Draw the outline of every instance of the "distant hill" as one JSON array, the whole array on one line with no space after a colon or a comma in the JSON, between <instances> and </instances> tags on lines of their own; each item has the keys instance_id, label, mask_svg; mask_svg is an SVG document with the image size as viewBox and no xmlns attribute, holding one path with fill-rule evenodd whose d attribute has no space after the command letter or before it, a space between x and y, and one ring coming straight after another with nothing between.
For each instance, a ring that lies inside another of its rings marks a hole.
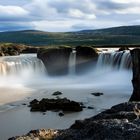
<instances>
[{"instance_id":1,"label":"distant hill","mask_svg":"<svg viewBox=\"0 0 140 140\"><path fill-rule=\"evenodd\" d=\"M140 45L140 27L139 25L137 26L125 26L109 28L105 29L91 30L86 30L75 32L57 32L55 33L32 30L18 31L4 32L0 32L0 42L20 43L28 45L38 46L53 45L93 45L97 46L108 45Z\"/></svg>"}]
</instances>

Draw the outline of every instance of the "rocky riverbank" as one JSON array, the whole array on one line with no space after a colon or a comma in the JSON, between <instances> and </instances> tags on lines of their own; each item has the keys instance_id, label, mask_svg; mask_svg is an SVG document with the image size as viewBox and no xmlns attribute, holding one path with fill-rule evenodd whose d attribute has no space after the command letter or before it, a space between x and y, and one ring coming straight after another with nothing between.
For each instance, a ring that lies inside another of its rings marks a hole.
<instances>
[{"instance_id":1,"label":"rocky riverbank","mask_svg":"<svg viewBox=\"0 0 140 140\"><path fill-rule=\"evenodd\" d=\"M25 46L11 43L6 43L4 44L0 44L0 56L8 56L19 55L20 53L24 48L24 47Z\"/></svg>"},{"instance_id":2,"label":"rocky riverbank","mask_svg":"<svg viewBox=\"0 0 140 140\"><path fill-rule=\"evenodd\" d=\"M0 56L12 56L19 55L21 53L37 53L38 49L37 47L27 46L22 44L8 43L1 43L0 46Z\"/></svg>"},{"instance_id":3,"label":"rocky riverbank","mask_svg":"<svg viewBox=\"0 0 140 140\"><path fill-rule=\"evenodd\" d=\"M49 139L58 140L139 140L140 136L140 121L139 116L136 116L136 111L133 111L137 108L140 108L140 102L127 102L117 105L113 106L112 108L105 111L93 117L84 120L80 120L76 121L75 122L69 129L63 130L47 130L43 129L39 130L35 130L30 132L26 135L17 137L10 138L9 140L51 140Z\"/></svg>"}]
</instances>

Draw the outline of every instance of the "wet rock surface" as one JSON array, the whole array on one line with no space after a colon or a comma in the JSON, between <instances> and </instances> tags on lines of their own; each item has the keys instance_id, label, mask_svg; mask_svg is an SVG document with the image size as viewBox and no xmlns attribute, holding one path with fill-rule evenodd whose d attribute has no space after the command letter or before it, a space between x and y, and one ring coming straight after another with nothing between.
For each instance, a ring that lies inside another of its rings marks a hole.
<instances>
[{"instance_id":1,"label":"wet rock surface","mask_svg":"<svg viewBox=\"0 0 140 140\"><path fill-rule=\"evenodd\" d=\"M62 95L63 93L59 91L54 92L52 95L55 96Z\"/></svg>"},{"instance_id":2,"label":"wet rock surface","mask_svg":"<svg viewBox=\"0 0 140 140\"><path fill-rule=\"evenodd\" d=\"M82 111L82 105L81 107L80 103L73 101L70 100L66 98L54 99L47 99L44 98L40 101L39 101L36 99L32 100L30 103L29 107L31 107L31 111L33 112L35 111L39 111L44 112L48 110L56 110L69 111L73 111L75 112Z\"/></svg>"},{"instance_id":3,"label":"wet rock surface","mask_svg":"<svg viewBox=\"0 0 140 140\"><path fill-rule=\"evenodd\" d=\"M104 93L97 92L95 93L91 93L91 95L98 96L104 95L102 94Z\"/></svg>"},{"instance_id":4,"label":"wet rock surface","mask_svg":"<svg viewBox=\"0 0 140 140\"><path fill-rule=\"evenodd\" d=\"M118 51L123 51L130 50L129 47L121 47L116 51L120 52Z\"/></svg>"},{"instance_id":5,"label":"wet rock surface","mask_svg":"<svg viewBox=\"0 0 140 140\"><path fill-rule=\"evenodd\" d=\"M136 114L134 113L134 109L137 103L137 107L140 108L140 102L126 102L128 103L123 103L112 107L112 108L105 111L93 117L83 120L77 120L69 129L63 130L53 130L49 133L53 135L52 138L52 139L57 140L139 140L140 136L140 119L136 119ZM30 136L30 133L26 135L28 136L18 137L16 137L8 140L19 140L19 138L21 138L20 140L22 140L22 138L25 138ZM45 130L44 134L49 131L50 130ZM38 139L41 140L39 136L38 135ZM48 140L48 138L45 138L45 140ZM39 131L38 129L37 132ZM35 135L36 137L36 132Z\"/></svg>"}]
</instances>

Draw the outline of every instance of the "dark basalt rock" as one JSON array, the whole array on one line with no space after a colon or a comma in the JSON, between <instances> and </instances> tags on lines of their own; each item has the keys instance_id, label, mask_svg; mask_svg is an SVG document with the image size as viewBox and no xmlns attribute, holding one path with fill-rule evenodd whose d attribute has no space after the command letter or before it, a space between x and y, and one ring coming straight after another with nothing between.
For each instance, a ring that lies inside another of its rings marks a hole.
<instances>
[{"instance_id":1,"label":"dark basalt rock","mask_svg":"<svg viewBox=\"0 0 140 140\"><path fill-rule=\"evenodd\" d=\"M59 46L61 47L47 48L43 49L39 49L37 54L38 58L42 60L44 64L45 65L49 75L63 75L68 74L69 70L69 61L71 52L72 52L72 48L70 47L63 47ZM76 50L76 72L81 72L85 71L85 67L87 71L87 68L90 66L95 64L92 63L96 63L98 56L98 54L97 50L92 47L85 46L77 46L77 47L73 49L75 52Z\"/></svg>"},{"instance_id":2,"label":"dark basalt rock","mask_svg":"<svg viewBox=\"0 0 140 140\"><path fill-rule=\"evenodd\" d=\"M30 102L30 106L36 104L38 104L40 102L36 99L35 99Z\"/></svg>"},{"instance_id":3,"label":"dark basalt rock","mask_svg":"<svg viewBox=\"0 0 140 140\"><path fill-rule=\"evenodd\" d=\"M127 47L120 47L117 51L119 52L120 51L131 50Z\"/></svg>"},{"instance_id":4,"label":"dark basalt rock","mask_svg":"<svg viewBox=\"0 0 140 140\"><path fill-rule=\"evenodd\" d=\"M139 140L140 134L140 126L139 128L140 123L140 119L138 120L136 120L136 116L134 113L133 108L134 108L136 104L138 105L138 109L140 107L140 103L135 103L127 102L129 103L123 103L112 107L112 108L97 115L88 119L75 121L75 122L69 129L65 130L59 135L56 138L56 140L63 140L67 139L76 140L101 140Z\"/></svg>"},{"instance_id":5,"label":"dark basalt rock","mask_svg":"<svg viewBox=\"0 0 140 140\"><path fill-rule=\"evenodd\" d=\"M62 92L58 91L55 92L51 95L55 96L62 95Z\"/></svg>"},{"instance_id":6,"label":"dark basalt rock","mask_svg":"<svg viewBox=\"0 0 140 140\"><path fill-rule=\"evenodd\" d=\"M130 51L132 52L131 53L133 68L132 66L133 72L133 77L132 81L133 87L133 93L130 99L130 101L140 101L140 49L134 49Z\"/></svg>"},{"instance_id":7,"label":"dark basalt rock","mask_svg":"<svg viewBox=\"0 0 140 140\"><path fill-rule=\"evenodd\" d=\"M89 106L86 108L90 109L94 109L94 107Z\"/></svg>"},{"instance_id":8,"label":"dark basalt rock","mask_svg":"<svg viewBox=\"0 0 140 140\"><path fill-rule=\"evenodd\" d=\"M85 72L88 68L89 67L94 66L97 61L98 57L98 51L92 47L86 46L77 46L76 49L76 70L77 74L80 73L81 73Z\"/></svg>"},{"instance_id":9,"label":"dark basalt rock","mask_svg":"<svg viewBox=\"0 0 140 140\"><path fill-rule=\"evenodd\" d=\"M59 112L59 114L57 114L61 117L65 115L64 114L63 112Z\"/></svg>"},{"instance_id":10,"label":"dark basalt rock","mask_svg":"<svg viewBox=\"0 0 140 140\"><path fill-rule=\"evenodd\" d=\"M72 50L72 49L68 47L69 48L65 47L58 47L54 48L40 49L39 48L37 55L38 58L42 60L46 68L49 75L64 75L68 74L68 69L69 69L68 67L70 54Z\"/></svg>"},{"instance_id":11,"label":"dark basalt rock","mask_svg":"<svg viewBox=\"0 0 140 140\"><path fill-rule=\"evenodd\" d=\"M27 48L23 49L21 53L37 53L38 52L38 48L36 47L25 47Z\"/></svg>"},{"instance_id":12,"label":"dark basalt rock","mask_svg":"<svg viewBox=\"0 0 140 140\"><path fill-rule=\"evenodd\" d=\"M122 103L118 105L113 106L112 108L105 111L93 117L83 120L76 120L74 124L68 129L62 130L57 130L57 133L53 133L51 132L56 132L56 130L51 130L51 131L47 136L50 134L52 137L53 135L53 140L139 140L140 136L140 119L137 119L136 121L136 116L133 110L137 103L138 108L140 108L140 102L128 102L126 103ZM17 138L31 138L31 133L34 133L34 135L32 135L32 138L40 138L40 134L42 136L47 133L45 132L50 132L47 130L43 131L43 133L37 133L41 131L42 130L34 130L36 131L32 131L28 134L22 137L15 137L8 140L20 140Z\"/></svg>"},{"instance_id":13,"label":"dark basalt rock","mask_svg":"<svg viewBox=\"0 0 140 140\"><path fill-rule=\"evenodd\" d=\"M49 99L45 98L47 99L43 99L40 101L36 100L36 99L30 102L29 108L30 107L31 107L31 111L39 111L44 112L48 110L57 110L68 111L72 111L76 112L78 111L82 111L82 107L81 107L80 103L74 101L70 101L70 100L66 98L60 99Z\"/></svg>"},{"instance_id":14,"label":"dark basalt rock","mask_svg":"<svg viewBox=\"0 0 140 140\"><path fill-rule=\"evenodd\" d=\"M90 93L95 96L100 96L104 94L102 93L99 92L95 93Z\"/></svg>"}]
</instances>

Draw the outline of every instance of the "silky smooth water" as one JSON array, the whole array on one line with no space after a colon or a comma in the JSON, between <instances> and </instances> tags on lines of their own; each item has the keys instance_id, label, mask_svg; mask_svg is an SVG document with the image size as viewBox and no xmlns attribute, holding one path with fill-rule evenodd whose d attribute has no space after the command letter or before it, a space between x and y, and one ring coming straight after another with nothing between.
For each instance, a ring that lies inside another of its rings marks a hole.
<instances>
[{"instance_id":1,"label":"silky smooth water","mask_svg":"<svg viewBox=\"0 0 140 140\"><path fill-rule=\"evenodd\" d=\"M0 59L0 104L0 140L5 140L12 136L19 135L26 133L32 129L45 128L56 128L60 129L67 128L77 119L83 119L94 115L100 112L105 109L110 108L111 106L128 100L132 92L132 86L131 81L132 77L131 62L131 58L129 52L113 52L100 53L97 63L89 68L88 71L80 75L76 75L74 66L76 59L76 52L72 52L69 62L69 74L66 76L50 77L52 76L47 75L47 71L43 64L40 60L36 58L36 54L26 54L18 56L14 56L2 57ZM59 97L66 97L76 101L83 102L86 107L91 106L95 108L94 110L84 109L82 112L66 114L64 117L59 117L58 112L54 112L48 111L45 116L40 113L31 113L28 107L21 104L25 103L29 104L29 101L35 98L41 99L42 98L56 98L51 94L55 91L60 91L64 93ZM90 94L94 92L104 92L104 96L96 97Z\"/></svg>"}]
</instances>

